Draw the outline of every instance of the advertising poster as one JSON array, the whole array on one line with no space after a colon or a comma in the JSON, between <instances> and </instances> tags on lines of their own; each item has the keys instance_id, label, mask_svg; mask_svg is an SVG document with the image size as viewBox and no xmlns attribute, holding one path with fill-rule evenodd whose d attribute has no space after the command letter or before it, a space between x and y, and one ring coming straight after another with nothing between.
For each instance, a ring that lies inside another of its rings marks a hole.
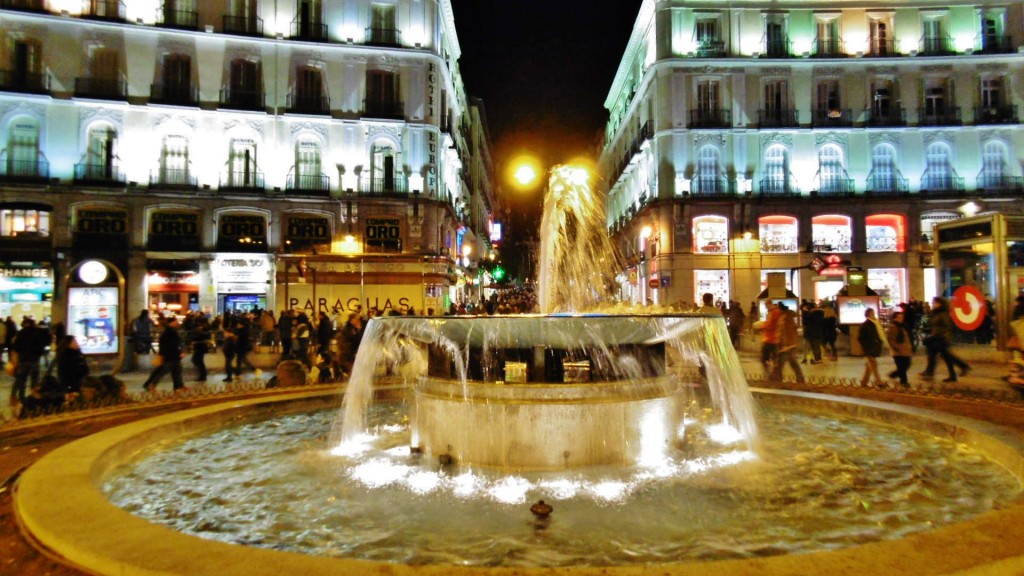
<instances>
[{"instance_id":1,"label":"advertising poster","mask_svg":"<svg viewBox=\"0 0 1024 576\"><path fill-rule=\"evenodd\" d=\"M837 302L839 323L845 325L862 324L866 318L865 313L868 308L874 308L876 314L876 318L880 317L880 300L878 296L837 296Z\"/></svg>"},{"instance_id":2,"label":"advertising poster","mask_svg":"<svg viewBox=\"0 0 1024 576\"><path fill-rule=\"evenodd\" d=\"M68 320L67 325L68 333L74 336L84 354L116 354L118 350L117 324L118 312L118 287L69 287L68 292Z\"/></svg>"}]
</instances>

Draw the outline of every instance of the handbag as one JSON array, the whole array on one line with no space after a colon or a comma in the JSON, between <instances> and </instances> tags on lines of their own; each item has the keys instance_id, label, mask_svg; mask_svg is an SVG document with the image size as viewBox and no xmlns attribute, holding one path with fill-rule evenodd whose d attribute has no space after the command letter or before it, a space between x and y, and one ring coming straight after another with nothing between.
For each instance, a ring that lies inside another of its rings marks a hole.
<instances>
[{"instance_id":1,"label":"handbag","mask_svg":"<svg viewBox=\"0 0 1024 576\"><path fill-rule=\"evenodd\" d=\"M164 357L160 354L158 354L153 357L152 365L155 367L163 366L164 362Z\"/></svg>"}]
</instances>

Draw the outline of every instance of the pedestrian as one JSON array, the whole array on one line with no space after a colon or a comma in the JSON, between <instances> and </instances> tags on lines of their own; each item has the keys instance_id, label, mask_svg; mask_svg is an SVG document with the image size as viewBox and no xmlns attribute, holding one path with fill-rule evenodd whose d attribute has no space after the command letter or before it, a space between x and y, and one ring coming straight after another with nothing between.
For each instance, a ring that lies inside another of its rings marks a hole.
<instances>
[{"instance_id":1,"label":"pedestrian","mask_svg":"<svg viewBox=\"0 0 1024 576\"><path fill-rule=\"evenodd\" d=\"M49 330L38 326L33 318L25 317L22 322L21 328L15 335L11 343L11 360L14 366L14 381L11 393L11 405L23 404L27 393L26 385L30 380L32 389L38 387L40 378L40 363L51 342L51 336Z\"/></svg>"},{"instance_id":2,"label":"pedestrian","mask_svg":"<svg viewBox=\"0 0 1024 576\"><path fill-rule=\"evenodd\" d=\"M294 317L294 313L291 309L281 311L277 324L278 331L281 345L282 360L291 359L293 350Z\"/></svg>"},{"instance_id":3,"label":"pedestrian","mask_svg":"<svg viewBox=\"0 0 1024 576\"><path fill-rule=\"evenodd\" d=\"M932 303L932 309L928 319L929 334L925 337L924 342L927 352L927 365L921 376L926 379L933 378L937 358L941 356L947 367L949 376L943 382L957 382L958 380L955 368L960 367L960 376L966 376L970 370L969 365L949 350L953 339L953 324L948 312L948 305L945 299L941 297L934 297Z\"/></svg>"},{"instance_id":4,"label":"pedestrian","mask_svg":"<svg viewBox=\"0 0 1024 576\"><path fill-rule=\"evenodd\" d=\"M89 375L90 370L85 357L81 350L76 338L70 335L66 335L58 341L55 358L57 377L65 394L73 397L80 394L81 384L84 378Z\"/></svg>"},{"instance_id":5,"label":"pedestrian","mask_svg":"<svg viewBox=\"0 0 1024 576\"><path fill-rule=\"evenodd\" d=\"M196 322L192 337L192 350L191 361L197 372L196 382L205 382L207 378L207 368L205 364L205 355L211 351L211 344L212 338L208 322L205 317L200 317Z\"/></svg>"},{"instance_id":6,"label":"pedestrian","mask_svg":"<svg viewBox=\"0 0 1024 576\"><path fill-rule=\"evenodd\" d=\"M768 304L769 307L766 319L761 325L762 336L761 357L761 362L762 366L766 372L770 373L775 372L770 363L777 360L776 355L778 344L778 325L782 314L781 310L769 301Z\"/></svg>"},{"instance_id":7,"label":"pedestrian","mask_svg":"<svg viewBox=\"0 0 1024 576\"><path fill-rule=\"evenodd\" d=\"M865 320L859 327L857 338L865 358L865 368L860 382L861 386L867 386L871 377L874 377L876 386L881 386L885 383L878 371L878 357L882 355L886 346L885 333L881 325L877 320L874 308L865 309Z\"/></svg>"},{"instance_id":8,"label":"pedestrian","mask_svg":"<svg viewBox=\"0 0 1024 576\"><path fill-rule=\"evenodd\" d=\"M316 330L317 344L317 352L325 357L329 356L331 343L334 331L333 323L325 311L319 311Z\"/></svg>"},{"instance_id":9,"label":"pedestrian","mask_svg":"<svg viewBox=\"0 0 1024 576\"><path fill-rule=\"evenodd\" d=\"M825 319L825 313L821 306L811 301L808 307L807 313L804 317L804 338L810 350L811 356L809 360L810 364L818 365L822 363L822 350Z\"/></svg>"},{"instance_id":10,"label":"pedestrian","mask_svg":"<svg viewBox=\"0 0 1024 576\"><path fill-rule=\"evenodd\" d=\"M838 333L838 318L834 308L831 304L827 304L821 307L823 315L822 318L822 327L821 331L822 345L823 350L829 354L830 359L834 361L838 360L838 356L836 344Z\"/></svg>"},{"instance_id":11,"label":"pedestrian","mask_svg":"<svg viewBox=\"0 0 1024 576\"><path fill-rule=\"evenodd\" d=\"M224 339L221 348L223 356L226 375L223 382L231 382L233 379L233 366L237 350L238 339L232 329L226 326L223 330Z\"/></svg>"},{"instance_id":12,"label":"pedestrian","mask_svg":"<svg viewBox=\"0 0 1024 576\"><path fill-rule=\"evenodd\" d=\"M702 305L694 312L712 316L724 316L720 308L716 307L714 304L714 295L709 292L702 294Z\"/></svg>"},{"instance_id":13,"label":"pedestrian","mask_svg":"<svg viewBox=\"0 0 1024 576\"><path fill-rule=\"evenodd\" d=\"M247 357L252 348L252 339L251 324L246 316L239 316L234 323L234 333L237 338L236 347L236 363L235 374L240 376L245 368L255 371L256 368Z\"/></svg>"},{"instance_id":14,"label":"pedestrian","mask_svg":"<svg viewBox=\"0 0 1024 576\"><path fill-rule=\"evenodd\" d=\"M776 358L773 379L781 381L784 377L783 368L786 363L793 369L798 384L803 384L805 380L799 363L796 359L799 337L795 311L789 310L785 303L779 302L777 305L780 312L776 326L777 336L777 345Z\"/></svg>"},{"instance_id":15,"label":"pedestrian","mask_svg":"<svg viewBox=\"0 0 1024 576\"><path fill-rule=\"evenodd\" d=\"M154 323L150 316L150 311L144 308L137 317L133 320L132 327L132 335L134 342L134 349L136 354L148 354L152 351L153 339L152 331Z\"/></svg>"},{"instance_id":16,"label":"pedestrian","mask_svg":"<svg viewBox=\"0 0 1024 576\"><path fill-rule=\"evenodd\" d=\"M906 315L904 311L898 309L894 314L887 336L896 369L888 376L898 378L899 384L904 387L909 387L907 373L910 367L913 353L913 344L910 331L906 321Z\"/></svg>"},{"instance_id":17,"label":"pedestrian","mask_svg":"<svg viewBox=\"0 0 1024 576\"><path fill-rule=\"evenodd\" d=\"M179 330L180 323L177 317L173 315L167 319L158 342L157 366L153 370L143 385L144 390L148 392L154 392L159 381L165 374L171 373L174 391L186 389L183 382L181 362L183 357L182 340Z\"/></svg>"},{"instance_id":18,"label":"pedestrian","mask_svg":"<svg viewBox=\"0 0 1024 576\"><path fill-rule=\"evenodd\" d=\"M299 313L295 319L295 329L296 349L295 353L300 361L310 370L312 366L309 354L309 346L311 334L310 322L307 316L303 313Z\"/></svg>"}]
</instances>

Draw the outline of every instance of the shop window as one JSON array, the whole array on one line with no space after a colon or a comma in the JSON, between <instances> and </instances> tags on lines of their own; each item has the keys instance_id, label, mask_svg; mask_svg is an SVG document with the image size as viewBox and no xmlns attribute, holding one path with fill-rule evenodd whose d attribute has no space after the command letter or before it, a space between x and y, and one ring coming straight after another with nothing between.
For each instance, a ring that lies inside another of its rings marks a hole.
<instances>
[{"instance_id":1,"label":"shop window","mask_svg":"<svg viewBox=\"0 0 1024 576\"><path fill-rule=\"evenodd\" d=\"M729 270L694 270L694 296L693 301L699 304L702 300L703 293L709 293L713 294L716 305L721 302L729 302L730 295L729 284Z\"/></svg>"},{"instance_id":2,"label":"shop window","mask_svg":"<svg viewBox=\"0 0 1024 576\"><path fill-rule=\"evenodd\" d=\"M694 246L694 253L703 254L728 254L728 219L720 216L701 216L693 219L692 235Z\"/></svg>"},{"instance_id":3,"label":"shop window","mask_svg":"<svg viewBox=\"0 0 1024 576\"><path fill-rule=\"evenodd\" d=\"M31 209L0 209L0 237L48 237L50 233L50 212Z\"/></svg>"},{"instance_id":4,"label":"shop window","mask_svg":"<svg viewBox=\"0 0 1024 576\"><path fill-rule=\"evenodd\" d=\"M850 217L839 215L821 215L812 218L812 243L813 252L824 253L847 253L852 252L852 226Z\"/></svg>"},{"instance_id":5,"label":"shop window","mask_svg":"<svg viewBox=\"0 0 1024 576\"><path fill-rule=\"evenodd\" d=\"M868 216L865 220L866 252L897 252L901 253L906 251L906 217L896 214L876 214Z\"/></svg>"},{"instance_id":6,"label":"shop window","mask_svg":"<svg viewBox=\"0 0 1024 576\"><path fill-rule=\"evenodd\" d=\"M758 219L761 253L769 254L774 253L799 253L798 242L798 225L796 217L782 216L765 216Z\"/></svg>"},{"instance_id":7,"label":"shop window","mask_svg":"<svg viewBox=\"0 0 1024 576\"><path fill-rule=\"evenodd\" d=\"M883 308L893 308L906 301L906 269L900 268L890 269L869 269L867 281L869 287L878 294Z\"/></svg>"}]
</instances>

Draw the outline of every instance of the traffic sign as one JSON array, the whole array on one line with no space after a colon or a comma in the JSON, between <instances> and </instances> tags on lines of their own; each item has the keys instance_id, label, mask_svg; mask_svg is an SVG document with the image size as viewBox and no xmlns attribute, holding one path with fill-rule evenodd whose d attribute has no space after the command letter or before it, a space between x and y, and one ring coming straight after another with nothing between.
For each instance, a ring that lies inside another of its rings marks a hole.
<instances>
[{"instance_id":1,"label":"traffic sign","mask_svg":"<svg viewBox=\"0 0 1024 576\"><path fill-rule=\"evenodd\" d=\"M653 289L659 288L661 285L660 280L657 278L651 278L649 281L649 287Z\"/></svg>"},{"instance_id":2,"label":"traffic sign","mask_svg":"<svg viewBox=\"0 0 1024 576\"><path fill-rule=\"evenodd\" d=\"M950 304L950 315L955 325L963 331L973 331L981 325L987 313L987 307L983 293L977 288L973 286L960 286L953 294Z\"/></svg>"}]
</instances>

